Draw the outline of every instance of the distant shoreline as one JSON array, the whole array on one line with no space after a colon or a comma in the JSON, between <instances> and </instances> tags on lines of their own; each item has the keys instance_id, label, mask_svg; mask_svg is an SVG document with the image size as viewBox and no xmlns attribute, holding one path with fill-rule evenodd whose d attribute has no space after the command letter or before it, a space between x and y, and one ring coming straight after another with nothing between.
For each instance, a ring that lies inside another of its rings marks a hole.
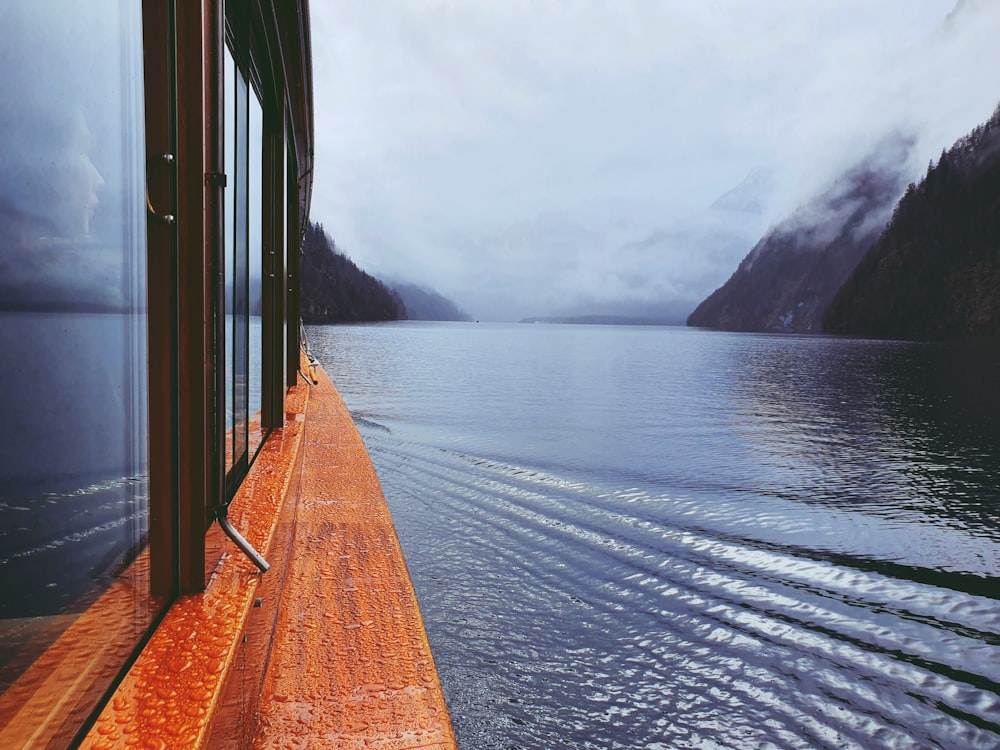
<instances>
[{"instance_id":1,"label":"distant shoreline","mask_svg":"<svg viewBox=\"0 0 1000 750\"><path fill-rule=\"evenodd\" d=\"M652 318L593 314L595 315L561 316L540 316L523 318L518 323L567 324L600 325L664 326L679 326L684 325L684 320L672 320Z\"/></svg>"}]
</instances>

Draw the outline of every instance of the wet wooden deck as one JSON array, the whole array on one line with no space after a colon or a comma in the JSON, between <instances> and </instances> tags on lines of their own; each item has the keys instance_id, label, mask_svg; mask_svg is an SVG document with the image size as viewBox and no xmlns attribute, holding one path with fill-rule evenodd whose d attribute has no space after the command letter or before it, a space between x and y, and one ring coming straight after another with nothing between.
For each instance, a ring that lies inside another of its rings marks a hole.
<instances>
[{"instance_id":1,"label":"wet wooden deck","mask_svg":"<svg viewBox=\"0 0 1000 750\"><path fill-rule=\"evenodd\" d=\"M324 371L317 371L318 384L296 386L290 396L287 426L270 437L229 512L234 524L273 566L261 577L243 555L231 547L204 594L183 598L174 605L88 736L83 747L338 748L456 748L452 728L416 600L389 511L366 449L342 400Z\"/></svg>"}]
</instances>

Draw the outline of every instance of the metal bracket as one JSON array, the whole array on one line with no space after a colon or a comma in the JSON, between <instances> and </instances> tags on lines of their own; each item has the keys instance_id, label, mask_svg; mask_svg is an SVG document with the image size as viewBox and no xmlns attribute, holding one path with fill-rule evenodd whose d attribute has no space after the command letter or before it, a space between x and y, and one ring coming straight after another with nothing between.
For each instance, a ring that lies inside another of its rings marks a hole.
<instances>
[{"instance_id":1,"label":"metal bracket","mask_svg":"<svg viewBox=\"0 0 1000 750\"><path fill-rule=\"evenodd\" d=\"M235 528L228 519L223 510L217 514L217 519L223 531L262 573L266 573L270 568L270 564L249 543Z\"/></svg>"}]
</instances>

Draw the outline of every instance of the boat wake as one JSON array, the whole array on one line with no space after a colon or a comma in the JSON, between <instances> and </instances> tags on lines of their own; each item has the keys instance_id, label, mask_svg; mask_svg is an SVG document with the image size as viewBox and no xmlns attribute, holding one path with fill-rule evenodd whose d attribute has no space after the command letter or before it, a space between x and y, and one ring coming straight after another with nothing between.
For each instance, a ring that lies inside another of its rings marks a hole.
<instances>
[{"instance_id":1,"label":"boat wake","mask_svg":"<svg viewBox=\"0 0 1000 750\"><path fill-rule=\"evenodd\" d=\"M941 571L834 547L828 539L813 547L804 544L803 518L783 517L779 507L708 499L697 494L668 498L644 486L616 487L401 439L362 420L360 425L393 512L417 591L461 746L471 748L544 747L604 748L753 747L815 748L932 747L994 748L1000 745L1000 615L996 582L975 572ZM805 516L806 526L823 522L823 515Z\"/></svg>"}]
</instances>

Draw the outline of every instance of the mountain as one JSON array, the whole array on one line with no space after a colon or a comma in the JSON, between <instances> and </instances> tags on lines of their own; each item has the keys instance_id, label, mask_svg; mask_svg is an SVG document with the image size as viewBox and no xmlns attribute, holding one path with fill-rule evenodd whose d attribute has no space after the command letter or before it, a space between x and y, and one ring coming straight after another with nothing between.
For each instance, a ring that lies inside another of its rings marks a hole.
<instances>
[{"instance_id":1,"label":"mountain","mask_svg":"<svg viewBox=\"0 0 1000 750\"><path fill-rule=\"evenodd\" d=\"M774 189L774 176L771 170L763 167L757 167L749 173L745 179L731 189L724 193L711 204L711 208L732 211L738 211L756 214L763 213L769 197Z\"/></svg>"},{"instance_id":2,"label":"mountain","mask_svg":"<svg viewBox=\"0 0 1000 750\"><path fill-rule=\"evenodd\" d=\"M616 325L683 325L691 306L687 301L674 299L650 302L641 300L608 302L589 300L541 314L534 313L518 320L522 323L535 323L533 322Z\"/></svg>"},{"instance_id":3,"label":"mountain","mask_svg":"<svg viewBox=\"0 0 1000 750\"><path fill-rule=\"evenodd\" d=\"M300 272L301 282L301 316L304 323L368 322L406 319L406 310L399 296L380 281L362 270L339 250L320 224L310 222L307 226L303 242Z\"/></svg>"},{"instance_id":4,"label":"mountain","mask_svg":"<svg viewBox=\"0 0 1000 750\"><path fill-rule=\"evenodd\" d=\"M844 173L830 186L765 235L753 248L726 283L698 305L688 318L687 325L738 331L814 332L820 330L822 314L833 295L878 237L908 180L905 171L912 140L895 134L883 140L869 156Z\"/></svg>"},{"instance_id":5,"label":"mountain","mask_svg":"<svg viewBox=\"0 0 1000 750\"><path fill-rule=\"evenodd\" d=\"M927 173L919 185L910 185L897 207L887 229L833 299L823 318L824 331L876 337L925 339L1000 335L1000 106L987 121L954 144Z\"/></svg>"},{"instance_id":6,"label":"mountain","mask_svg":"<svg viewBox=\"0 0 1000 750\"><path fill-rule=\"evenodd\" d=\"M414 284L404 283L393 283L392 286L401 298L405 306L407 318L411 320L440 321L467 321L471 320L470 316L462 310L451 300L430 288Z\"/></svg>"}]
</instances>

